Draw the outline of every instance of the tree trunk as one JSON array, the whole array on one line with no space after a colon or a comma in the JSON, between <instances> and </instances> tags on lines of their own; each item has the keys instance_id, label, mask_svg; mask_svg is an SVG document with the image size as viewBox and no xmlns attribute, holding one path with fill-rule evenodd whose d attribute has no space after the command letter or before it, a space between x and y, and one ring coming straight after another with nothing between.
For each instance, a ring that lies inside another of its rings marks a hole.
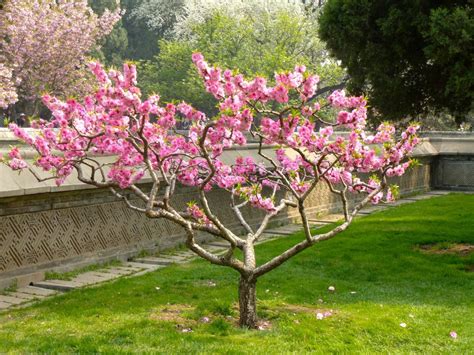
<instances>
[{"instance_id":1,"label":"tree trunk","mask_svg":"<svg viewBox=\"0 0 474 355\"><path fill-rule=\"evenodd\" d=\"M256 298L256 279L252 279L241 276L239 286L239 309L240 313L239 324L242 327L251 329L255 329L257 326Z\"/></svg>"}]
</instances>

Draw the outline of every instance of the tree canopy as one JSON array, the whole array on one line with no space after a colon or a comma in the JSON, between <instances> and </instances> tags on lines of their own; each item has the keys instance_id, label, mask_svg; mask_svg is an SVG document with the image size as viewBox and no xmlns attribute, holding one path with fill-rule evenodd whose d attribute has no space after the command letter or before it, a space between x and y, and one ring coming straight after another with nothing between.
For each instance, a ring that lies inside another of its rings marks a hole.
<instances>
[{"instance_id":1,"label":"tree canopy","mask_svg":"<svg viewBox=\"0 0 474 355\"><path fill-rule=\"evenodd\" d=\"M190 59L193 51L200 51L216 64L236 69L245 76L260 74L271 78L276 71L289 71L298 63L304 64L326 79L321 86L339 83L345 73L336 62L329 59L323 43L313 34L317 32L317 23L314 17L305 13L302 9L294 5L295 12L282 9L272 12L254 11L252 17L244 8L238 13L231 8L218 7L206 13L206 19L193 13L191 6L187 10L188 16L176 24L177 31L174 38L160 41L160 52L153 60L143 63L139 80L139 84L146 93L160 92L164 100L176 99L188 101L207 113L216 112L215 103L210 95L204 91L202 82L198 77Z\"/></svg>"},{"instance_id":2,"label":"tree canopy","mask_svg":"<svg viewBox=\"0 0 474 355\"><path fill-rule=\"evenodd\" d=\"M78 94L87 90L88 84L87 76L83 70L86 55L97 46L98 42L113 30L115 23L122 17L119 7L114 11L105 10L100 17L93 13L85 0L78 0L63 2L57 2L53 0L34 1L24 0L9 0L4 5L0 14L0 58L2 82L9 81L9 85L2 84L0 97L6 97L0 100L3 107L14 104L18 99L20 104L26 105L30 109L36 104L41 93L46 90L58 96L64 96ZM3 92L5 87L9 88L6 96ZM12 86L17 93L12 93Z\"/></svg>"},{"instance_id":3,"label":"tree canopy","mask_svg":"<svg viewBox=\"0 0 474 355\"><path fill-rule=\"evenodd\" d=\"M321 38L325 41L331 54L338 58L347 69L350 76L349 88L355 93L365 93L369 98L375 114L384 119L400 119L406 116L414 117L431 112L449 112L455 115L458 121L462 121L473 108L474 96L474 67L472 63L474 23L472 8L466 0L410 1L358 0L328 0L322 11L319 32Z\"/></svg>"}]
</instances>

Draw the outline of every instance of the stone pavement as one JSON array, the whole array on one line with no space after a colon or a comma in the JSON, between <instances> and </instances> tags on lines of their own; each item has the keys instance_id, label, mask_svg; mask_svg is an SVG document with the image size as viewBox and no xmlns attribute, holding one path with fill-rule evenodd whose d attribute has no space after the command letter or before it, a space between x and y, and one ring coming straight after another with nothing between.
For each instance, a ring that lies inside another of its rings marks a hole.
<instances>
[{"instance_id":1,"label":"stone pavement","mask_svg":"<svg viewBox=\"0 0 474 355\"><path fill-rule=\"evenodd\" d=\"M25 306L54 295L79 288L96 285L123 277L137 276L160 269L172 264L182 264L198 257L188 250L179 251L169 251L156 256L137 257L132 261L124 263L119 266L104 267L95 271L88 271L77 275L69 280L46 280L34 283L30 286L19 288L13 291L4 291L0 296L0 311L14 307ZM426 193L400 199L393 203L374 206L367 206L358 213L360 217L405 204L448 194L450 191L435 190ZM277 238L286 237L302 230L302 226L297 224L292 224L273 228L265 231L257 244L263 243ZM332 214L309 220L312 228L320 228L344 218L342 214ZM229 245L226 241L216 240L203 245L205 249L217 254L224 253Z\"/></svg>"}]
</instances>

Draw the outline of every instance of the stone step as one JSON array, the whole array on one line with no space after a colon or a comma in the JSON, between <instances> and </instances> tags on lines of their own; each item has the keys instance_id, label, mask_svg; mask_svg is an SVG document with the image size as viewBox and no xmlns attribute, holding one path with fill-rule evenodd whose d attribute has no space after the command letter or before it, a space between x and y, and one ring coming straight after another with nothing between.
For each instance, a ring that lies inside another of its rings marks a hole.
<instances>
[{"instance_id":1,"label":"stone step","mask_svg":"<svg viewBox=\"0 0 474 355\"><path fill-rule=\"evenodd\" d=\"M44 280L46 281L42 281L33 283L33 286L53 290L66 292L75 289L85 286L85 284L80 282L61 280Z\"/></svg>"},{"instance_id":2,"label":"stone step","mask_svg":"<svg viewBox=\"0 0 474 355\"><path fill-rule=\"evenodd\" d=\"M423 200L429 199L435 197L435 195L425 194L421 194L423 195L418 195L410 197L403 198L406 200L418 201Z\"/></svg>"},{"instance_id":3,"label":"stone step","mask_svg":"<svg viewBox=\"0 0 474 355\"><path fill-rule=\"evenodd\" d=\"M132 274L136 271L134 271L130 269L125 270L122 268L120 268L116 267L118 268L113 268L105 269L103 272L120 276L123 276Z\"/></svg>"},{"instance_id":4,"label":"stone step","mask_svg":"<svg viewBox=\"0 0 474 355\"><path fill-rule=\"evenodd\" d=\"M270 230L266 230L267 235L268 234L279 235L286 235L286 236L294 234L294 232L288 231L277 229L268 229Z\"/></svg>"},{"instance_id":5,"label":"stone step","mask_svg":"<svg viewBox=\"0 0 474 355\"><path fill-rule=\"evenodd\" d=\"M160 254L160 257L167 258L171 258L171 259L184 262L189 260L191 256L189 255L185 252L175 252L177 253L169 254Z\"/></svg>"},{"instance_id":6,"label":"stone step","mask_svg":"<svg viewBox=\"0 0 474 355\"><path fill-rule=\"evenodd\" d=\"M5 295L12 297L15 297L20 299L24 299L26 301L24 302L36 299L45 298L45 296L40 296L26 293L16 292L9 292Z\"/></svg>"},{"instance_id":7,"label":"stone step","mask_svg":"<svg viewBox=\"0 0 474 355\"><path fill-rule=\"evenodd\" d=\"M312 219L308 220L311 222L312 221L322 223L320 222L327 223L333 223L338 221L344 219L344 215L342 214L329 214L331 215L327 215L320 218Z\"/></svg>"},{"instance_id":8,"label":"stone step","mask_svg":"<svg viewBox=\"0 0 474 355\"><path fill-rule=\"evenodd\" d=\"M407 199L403 198L405 199L400 199L390 203L386 204L387 207L397 207L406 204L413 203L417 200L411 200Z\"/></svg>"},{"instance_id":9,"label":"stone step","mask_svg":"<svg viewBox=\"0 0 474 355\"><path fill-rule=\"evenodd\" d=\"M26 300L22 298L20 298L4 295L0 295L0 302L5 303L9 303L15 305L20 304L26 302Z\"/></svg>"},{"instance_id":10,"label":"stone step","mask_svg":"<svg viewBox=\"0 0 474 355\"><path fill-rule=\"evenodd\" d=\"M190 250L181 250L183 251L179 251L174 254L175 255L179 257L186 258L188 258L196 256L196 254Z\"/></svg>"},{"instance_id":11,"label":"stone step","mask_svg":"<svg viewBox=\"0 0 474 355\"><path fill-rule=\"evenodd\" d=\"M308 220L311 229L316 229L321 228L331 223L319 222L312 220Z\"/></svg>"},{"instance_id":12,"label":"stone step","mask_svg":"<svg viewBox=\"0 0 474 355\"><path fill-rule=\"evenodd\" d=\"M184 262L188 260L189 258L178 255L178 253L175 253L171 254L160 254L155 257L160 258L169 259L176 263Z\"/></svg>"},{"instance_id":13,"label":"stone step","mask_svg":"<svg viewBox=\"0 0 474 355\"><path fill-rule=\"evenodd\" d=\"M78 277L73 279L74 282L79 282L85 286L86 286L99 283L101 283L105 281L107 281L100 278L90 277L92 276L86 277L82 277L78 276Z\"/></svg>"},{"instance_id":14,"label":"stone step","mask_svg":"<svg viewBox=\"0 0 474 355\"><path fill-rule=\"evenodd\" d=\"M362 216L369 215L373 213L373 211L367 211L361 210L363 211L359 211L356 215Z\"/></svg>"},{"instance_id":15,"label":"stone step","mask_svg":"<svg viewBox=\"0 0 474 355\"><path fill-rule=\"evenodd\" d=\"M295 232L297 232L303 229L303 225L301 224L289 224L276 228L278 229L287 230Z\"/></svg>"},{"instance_id":16,"label":"stone step","mask_svg":"<svg viewBox=\"0 0 474 355\"><path fill-rule=\"evenodd\" d=\"M145 268L144 264L128 262L121 266L114 268L117 269L125 271L123 272L127 272L130 274L141 271L144 267ZM131 265L134 264L136 265Z\"/></svg>"},{"instance_id":17,"label":"stone step","mask_svg":"<svg viewBox=\"0 0 474 355\"><path fill-rule=\"evenodd\" d=\"M0 310L6 309L12 307L13 305L13 304L2 302L0 300Z\"/></svg>"},{"instance_id":18,"label":"stone step","mask_svg":"<svg viewBox=\"0 0 474 355\"><path fill-rule=\"evenodd\" d=\"M259 239L260 242L265 241L275 240L278 239L285 238L289 235L285 234L278 234L278 235L273 233L263 232Z\"/></svg>"},{"instance_id":19,"label":"stone step","mask_svg":"<svg viewBox=\"0 0 474 355\"><path fill-rule=\"evenodd\" d=\"M108 273L103 270L99 270L97 271L91 272L91 276L93 276L101 278L105 280L105 281L115 279L119 277L121 277L120 276Z\"/></svg>"},{"instance_id":20,"label":"stone step","mask_svg":"<svg viewBox=\"0 0 474 355\"><path fill-rule=\"evenodd\" d=\"M58 292L53 290L41 288L33 286L28 286L17 289L17 292L20 292L25 294L29 294L41 297L51 296L57 294Z\"/></svg>"},{"instance_id":21,"label":"stone step","mask_svg":"<svg viewBox=\"0 0 474 355\"><path fill-rule=\"evenodd\" d=\"M130 261L125 264L127 266L134 267L132 268L139 270L134 272L139 272L144 270L145 269L156 269L160 267L160 266L160 265L150 264L147 264L134 261ZM161 265L162 266L164 266L165 265Z\"/></svg>"},{"instance_id":22,"label":"stone step","mask_svg":"<svg viewBox=\"0 0 474 355\"><path fill-rule=\"evenodd\" d=\"M205 245L219 247L224 248L228 248L230 245L231 244L225 241L213 241L208 243Z\"/></svg>"},{"instance_id":23,"label":"stone step","mask_svg":"<svg viewBox=\"0 0 474 355\"><path fill-rule=\"evenodd\" d=\"M136 262L145 264L156 265L169 265L174 263L181 262L182 261L181 257L178 261L175 259L160 257L147 257L143 258L137 258L133 260Z\"/></svg>"},{"instance_id":24,"label":"stone step","mask_svg":"<svg viewBox=\"0 0 474 355\"><path fill-rule=\"evenodd\" d=\"M301 225L300 227L296 228L283 227L275 229L271 229L273 230L277 230L283 233L286 233L293 234L301 232L303 230L303 226Z\"/></svg>"},{"instance_id":25,"label":"stone step","mask_svg":"<svg viewBox=\"0 0 474 355\"><path fill-rule=\"evenodd\" d=\"M116 278L121 276L117 275L111 274L106 274L95 272L86 272L88 273L80 274L71 281L87 284L87 285L105 282Z\"/></svg>"},{"instance_id":26,"label":"stone step","mask_svg":"<svg viewBox=\"0 0 474 355\"><path fill-rule=\"evenodd\" d=\"M433 190L426 193L426 194L430 195L441 196L446 195L450 193L452 193L452 191L446 190Z\"/></svg>"},{"instance_id":27,"label":"stone step","mask_svg":"<svg viewBox=\"0 0 474 355\"><path fill-rule=\"evenodd\" d=\"M278 237L271 233L269 233L266 231L262 233L260 239L274 239Z\"/></svg>"},{"instance_id":28,"label":"stone step","mask_svg":"<svg viewBox=\"0 0 474 355\"><path fill-rule=\"evenodd\" d=\"M321 227L325 226L332 223L334 222L325 221L318 219L308 219L308 221L312 226Z\"/></svg>"},{"instance_id":29,"label":"stone step","mask_svg":"<svg viewBox=\"0 0 474 355\"><path fill-rule=\"evenodd\" d=\"M387 208L390 208L385 205L381 206L379 205L377 206L372 206L366 207L359 211L358 214L367 215L377 212L383 211L389 209Z\"/></svg>"},{"instance_id":30,"label":"stone step","mask_svg":"<svg viewBox=\"0 0 474 355\"><path fill-rule=\"evenodd\" d=\"M203 244L205 245L201 245L202 248L209 252L216 254L218 254L226 251L229 248L223 247L219 247L207 244Z\"/></svg>"}]
</instances>

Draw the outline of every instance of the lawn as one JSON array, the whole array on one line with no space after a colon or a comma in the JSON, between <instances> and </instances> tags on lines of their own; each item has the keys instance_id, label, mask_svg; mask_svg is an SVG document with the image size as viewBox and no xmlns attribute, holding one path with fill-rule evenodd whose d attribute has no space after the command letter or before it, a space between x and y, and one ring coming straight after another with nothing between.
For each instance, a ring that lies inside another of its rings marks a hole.
<instances>
[{"instance_id":1,"label":"lawn","mask_svg":"<svg viewBox=\"0 0 474 355\"><path fill-rule=\"evenodd\" d=\"M99 287L74 291L48 300L27 308L0 314L0 352L92 352L227 353L248 353L259 354L316 352L373 353L472 353L474 348L474 254L462 255L424 251L419 246L434 243L445 247L457 243L474 244L474 195L453 194L394 208L356 220L349 230L304 252L261 279L258 284L259 315L271 325L271 329L260 331L241 330L234 326L238 275L231 270L210 265L201 261L171 267L139 277L119 280ZM258 246L259 261L263 261L301 239L301 234ZM315 314L331 310L332 315L320 321ZM450 331L457 331L458 339L450 338ZM328 286L335 286L335 292L328 292ZM191 333L182 331L191 327Z\"/></svg>"}]
</instances>

